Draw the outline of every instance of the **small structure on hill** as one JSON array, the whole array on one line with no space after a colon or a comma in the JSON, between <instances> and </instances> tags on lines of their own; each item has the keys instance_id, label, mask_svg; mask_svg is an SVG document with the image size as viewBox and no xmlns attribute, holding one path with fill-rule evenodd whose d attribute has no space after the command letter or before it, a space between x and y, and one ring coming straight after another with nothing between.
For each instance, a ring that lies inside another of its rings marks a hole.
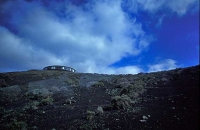
<instances>
[{"instance_id":1,"label":"small structure on hill","mask_svg":"<svg viewBox=\"0 0 200 130\"><path fill-rule=\"evenodd\" d=\"M76 70L70 67L57 65L52 65L54 66L47 66L42 69L45 70L63 70L72 72L76 72Z\"/></svg>"}]
</instances>

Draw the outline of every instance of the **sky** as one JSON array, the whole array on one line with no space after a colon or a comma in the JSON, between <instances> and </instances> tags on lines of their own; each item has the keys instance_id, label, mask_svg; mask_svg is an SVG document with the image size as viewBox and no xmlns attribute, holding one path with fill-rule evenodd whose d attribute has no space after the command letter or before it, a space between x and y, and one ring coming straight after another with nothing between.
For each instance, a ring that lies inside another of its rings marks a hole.
<instances>
[{"instance_id":1,"label":"sky","mask_svg":"<svg viewBox=\"0 0 200 130\"><path fill-rule=\"evenodd\" d=\"M53 65L62 65L74 68L77 72L88 73L121 74L136 74L141 72L146 73L194 66L199 64L199 0L0 0L0 72L24 71L32 69L42 69L46 66Z\"/></svg>"}]
</instances>

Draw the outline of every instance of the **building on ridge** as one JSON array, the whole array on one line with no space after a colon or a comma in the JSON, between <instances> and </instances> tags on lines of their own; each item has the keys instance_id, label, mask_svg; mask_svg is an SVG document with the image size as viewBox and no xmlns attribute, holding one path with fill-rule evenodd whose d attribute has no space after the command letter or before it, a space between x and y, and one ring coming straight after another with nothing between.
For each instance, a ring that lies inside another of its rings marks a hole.
<instances>
[{"instance_id":1,"label":"building on ridge","mask_svg":"<svg viewBox=\"0 0 200 130\"><path fill-rule=\"evenodd\" d=\"M76 70L70 67L57 65L53 65L51 66L47 66L42 69L45 70L63 70L72 72L76 72Z\"/></svg>"}]
</instances>

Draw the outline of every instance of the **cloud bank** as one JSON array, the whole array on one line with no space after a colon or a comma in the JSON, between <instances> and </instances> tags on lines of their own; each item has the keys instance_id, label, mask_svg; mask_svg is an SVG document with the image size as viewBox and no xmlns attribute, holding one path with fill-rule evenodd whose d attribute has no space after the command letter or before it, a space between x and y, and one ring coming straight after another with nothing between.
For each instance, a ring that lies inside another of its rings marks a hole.
<instances>
[{"instance_id":1,"label":"cloud bank","mask_svg":"<svg viewBox=\"0 0 200 130\"><path fill-rule=\"evenodd\" d=\"M166 70L170 70L173 69L178 68L178 65L177 65L175 60L171 59L168 59L161 61L156 64L152 65L149 65L149 69L148 72L154 72Z\"/></svg>"},{"instance_id":2,"label":"cloud bank","mask_svg":"<svg viewBox=\"0 0 200 130\"><path fill-rule=\"evenodd\" d=\"M142 25L134 16L130 17L123 9L124 1L120 0L107 0L103 1L99 0L84 1L71 2L66 0L61 3L52 0L48 1L15 0L2 2L0 6L0 15L3 19L0 20L0 58L2 62L0 64L1 68L8 71L16 68L21 69L40 69L48 65L66 65L75 68L78 72L113 73L138 73L144 70L137 66L128 66L116 68L112 67L108 67L112 64L129 55L134 56L140 55L150 44L154 38L143 30ZM141 9L149 11L154 11L158 10L167 2L166 7L178 14L183 15L195 0L185 0L184 4L179 6L174 6L178 3L172 1L168 2L165 0L160 1L152 0L141 0L137 1L129 0L130 5L136 10Z\"/></svg>"},{"instance_id":3,"label":"cloud bank","mask_svg":"<svg viewBox=\"0 0 200 130\"><path fill-rule=\"evenodd\" d=\"M164 9L165 10L167 10L164 12L173 13L174 13L180 16L184 15L185 14L189 11L194 11L194 10L198 11L199 9L199 1L197 0L128 0L124 2L128 4L125 4L125 5L128 9L137 14L138 10L143 10L147 11L151 13L155 13Z\"/></svg>"},{"instance_id":4,"label":"cloud bank","mask_svg":"<svg viewBox=\"0 0 200 130\"><path fill-rule=\"evenodd\" d=\"M146 35L142 29L140 23L137 23L135 19L129 19L123 11L120 5L121 1L116 1L102 2L98 1L91 4L90 3L79 6L74 5L68 1L63 7L64 11L63 13L67 17L60 17L51 10L49 10L54 3L49 3L49 6L43 6L42 3L37 2L15 1L8 1L3 7L3 11L13 16L9 18L11 26L15 29L17 33L13 33L8 29L1 25L1 39L0 43L4 46L1 47L1 59L4 59L4 66L10 67L14 66L10 62L14 62L18 66L38 68L51 64L62 64L72 66L79 71L88 72L103 72L101 70L109 71L109 65L119 60L128 54L133 55L137 55L147 46L143 43L149 43L145 39ZM143 40L135 42L137 37ZM8 12L12 9L12 13ZM110 68L113 73L115 72ZM59 6L59 3L55 3ZM132 36L136 37L132 38Z\"/></svg>"}]
</instances>

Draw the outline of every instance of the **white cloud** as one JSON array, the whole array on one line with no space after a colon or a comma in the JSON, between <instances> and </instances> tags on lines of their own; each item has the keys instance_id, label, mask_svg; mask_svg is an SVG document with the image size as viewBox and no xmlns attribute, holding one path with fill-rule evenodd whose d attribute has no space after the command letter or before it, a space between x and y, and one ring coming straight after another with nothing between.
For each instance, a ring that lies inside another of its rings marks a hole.
<instances>
[{"instance_id":1,"label":"white cloud","mask_svg":"<svg viewBox=\"0 0 200 130\"><path fill-rule=\"evenodd\" d=\"M190 9L191 12L193 8L195 8L197 12L199 8L199 0L128 0L126 1L128 2L124 3L126 8L127 6L131 12L137 13L138 10L144 10L149 12L154 13L161 10L168 10L169 12L173 12L181 16L187 13Z\"/></svg>"},{"instance_id":2,"label":"white cloud","mask_svg":"<svg viewBox=\"0 0 200 130\"><path fill-rule=\"evenodd\" d=\"M152 65L147 66L149 67L148 73L149 72L155 72L159 71L168 70L174 69L178 67L178 65L177 65L175 60L171 59L167 59L165 60L159 62L159 63Z\"/></svg>"},{"instance_id":3,"label":"white cloud","mask_svg":"<svg viewBox=\"0 0 200 130\"><path fill-rule=\"evenodd\" d=\"M156 27L160 27L162 24L164 17L166 17L166 15L164 13L158 20L157 25L156 23Z\"/></svg>"},{"instance_id":4,"label":"white cloud","mask_svg":"<svg viewBox=\"0 0 200 130\"><path fill-rule=\"evenodd\" d=\"M127 66L123 67L117 68L116 73L119 74L136 74L142 72L143 70L137 66Z\"/></svg>"},{"instance_id":5,"label":"white cloud","mask_svg":"<svg viewBox=\"0 0 200 130\"><path fill-rule=\"evenodd\" d=\"M1 33L0 40L1 45L0 52L0 57L1 61L0 65L1 67L5 67L6 69L11 68L17 67L18 68L39 68L47 64L59 64L63 62L54 55L50 53L38 48L34 48L28 44L26 40L20 38L12 33L4 27L0 26L0 35Z\"/></svg>"},{"instance_id":6,"label":"white cloud","mask_svg":"<svg viewBox=\"0 0 200 130\"><path fill-rule=\"evenodd\" d=\"M179 15L185 15L183 14L187 13L188 10L194 7L199 7L199 0L171 0L167 2L167 7L173 11L174 12L178 14Z\"/></svg>"},{"instance_id":7,"label":"white cloud","mask_svg":"<svg viewBox=\"0 0 200 130\"><path fill-rule=\"evenodd\" d=\"M141 72L143 72L143 71L140 67L136 66L127 66L123 67L115 68L111 67L101 68L95 69L98 70L97 73L101 73L112 74L137 74Z\"/></svg>"},{"instance_id":8,"label":"white cloud","mask_svg":"<svg viewBox=\"0 0 200 130\"><path fill-rule=\"evenodd\" d=\"M9 68L17 68L16 66L32 69L37 68L42 68L47 65L58 64L70 66L81 72L112 73L138 73L143 70L136 66L128 66L117 68L108 67L112 64L118 61L127 55L135 56L140 55L142 51L147 50L150 44L155 39L147 34L142 28L142 24L133 17L130 19L121 7L121 2L123 2L123 6L127 6L136 12L139 10L145 10L153 13L164 9L171 10L179 15L183 15L188 12L190 8L195 6L199 2L196 0L184 0L184 3L180 0L129 0L126 5L122 0L114 0L104 1L98 0L81 4L77 6L69 2L61 4L54 1L49 2L48 6L38 1L27 2L23 0L19 0L15 1L9 1L5 4L1 5L0 13L6 15L6 19L9 23L10 28L0 27L0 42L1 46L0 51L0 58L4 60L0 65ZM149 71L157 71L175 67L176 63L169 59L158 64L149 66ZM164 16L163 14L158 21L157 26L161 25ZM9 30L12 27L15 31Z\"/></svg>"},{"instance_id":9,"label":"white cloud","mask_svg":"<svg viewBox=\"0 0 200 130\"><path fill-rule=\"evenodd\" d=\"M126 72L137 73L140 69L134 66L130 67L131 66L115 69L107 67L128 54L134 56L140 54L142 50L148 47L152 39L148 37L142 29L142 25L134 19L130 19L122 9L120 0L112 0L110 1L97 1L90 3L90 2L81 6L77 6L69 3L64 5L64 12L65 18L61 18L54 12L40 3L35 2L11 1L8 3L16 6L14 8L11 6L6 6L5 12L12 9L13 12L10 18L11 23L18 31L17 35L9 31L3 27L1 31L4 35L0 37L0 44L4 43L0 50L3 54L2 57L8 57L10 61L5 62L5 66L10 66L10 63L17 62L20 66L24 66L32 68L41 68L45 65L58 64L70 66L76 69L80 72L97 72L102 73L106 72L119 73L128 73ZM5 48L14 50L4 53ZM28 8L31 4L35 4L32 8ZM50 4L60 4L55 2ZM15 56L15 60L10 57ZM20 8L22 11L16 11ZM26 9L26 13L22 10ZM141 39L139 43L137 39Z\"/></svg>"},{"instance_id":10,"label":"white cloud","mask_svg":"<svg viewBox=\"0 0 200 130\"><path fill-rule=\"evenodd\" d=\"M146 10L152 12L158 11L162 6L163 8L164 3L165 5L166 0L139 0L137 1L141 8L139 9L144 10Z\"/></svg>"},{"instance_id":11,"label":"white cloud","mask_svg":"<svg viewBox=\"0 0 200 130\"><path fill-rule=\"evenodd\" d=\"M92 70L96 70L95 72L97 73L112 74L137 74L141 72L143 72L143 71L140 67L136 66L128 66L116 68L112 67L102 67L94 68L97 66L89 66L91 67L88 69L92 69L89 71L94 72L94 71Z\"/></svg>"}]
</instances>

